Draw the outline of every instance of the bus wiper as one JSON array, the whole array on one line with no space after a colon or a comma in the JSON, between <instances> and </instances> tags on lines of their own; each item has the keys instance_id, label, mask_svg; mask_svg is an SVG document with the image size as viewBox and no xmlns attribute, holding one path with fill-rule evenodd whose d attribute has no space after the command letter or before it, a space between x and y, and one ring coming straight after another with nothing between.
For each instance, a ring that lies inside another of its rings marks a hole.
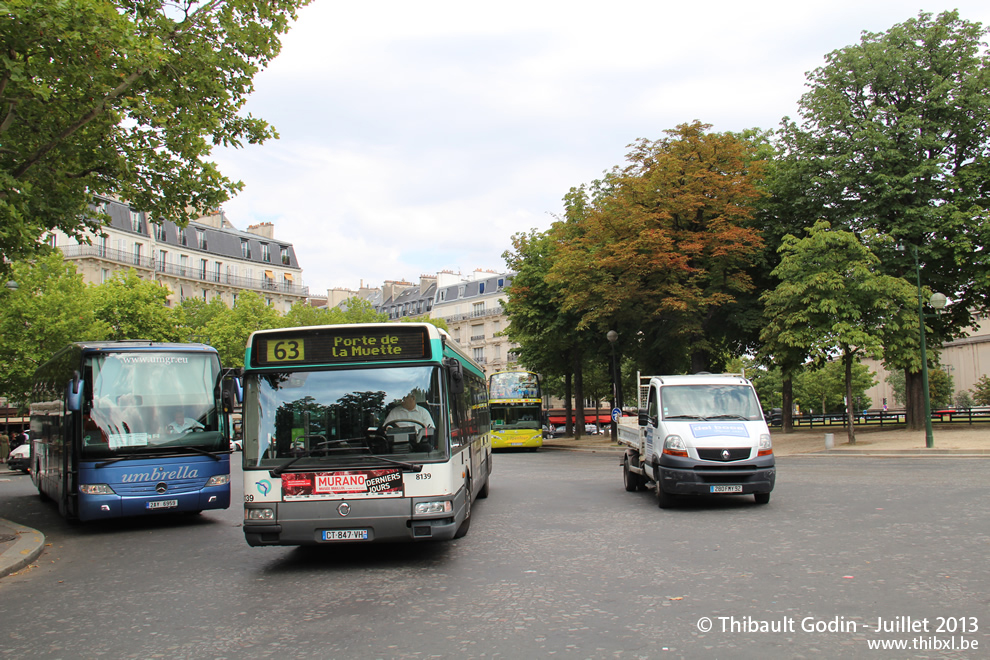
<instances>
[{"instance_id":1,"label":"bus wiper","mask_svg":"<svg viewBox=\"0 0 990 660\"><path fill-rule=\"evenodd\" d=\"M182 446L180 447L176 447L176 449L184 449L192 451L200 454L209 456L216 461L220 461L220 453L202 449L198 447L194 446Z\"/></svg>"},{"instance_id":2,"label":"bus wiper","mask_svg":"<svg viewBox=\"0 0 990 660\"><path fill-rule=\"evenodd\" d=\"M370 454L368 458L373 458L387 463L399 466L410 472L418 473L422 471L423 466L410 463L389 458L375 454Z\"/></svg>"}]
</instances>

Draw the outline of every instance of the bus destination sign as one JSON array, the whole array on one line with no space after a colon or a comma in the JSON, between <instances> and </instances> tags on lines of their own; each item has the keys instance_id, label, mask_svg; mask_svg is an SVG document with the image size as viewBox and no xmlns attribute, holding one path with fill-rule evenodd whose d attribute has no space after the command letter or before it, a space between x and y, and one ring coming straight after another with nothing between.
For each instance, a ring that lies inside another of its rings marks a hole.
<instances>
[{"instance_id":1,"label":"bus destination sign","mask_svg":"<svg viewBox=\"0 0 990 660\"><path fill-rule=\"evenodd\" d=\"M257 366L294 365L420 360L430 358L429 342L425 329L416 327L387 329L377 328L303 328L296 330L256 336L252 350L252 362Z\"/></svg>"}]
</instances>

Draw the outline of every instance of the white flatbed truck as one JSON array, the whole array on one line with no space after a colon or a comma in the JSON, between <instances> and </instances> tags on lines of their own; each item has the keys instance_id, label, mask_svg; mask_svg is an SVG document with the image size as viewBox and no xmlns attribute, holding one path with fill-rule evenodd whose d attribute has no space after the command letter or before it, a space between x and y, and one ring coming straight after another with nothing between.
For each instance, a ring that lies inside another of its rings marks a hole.
<instances>
[{"instance_id":1,"label":"white flatbed truck","mask_svg":"<svg viewBox=\"0 0 990 660\"><path fill-rule=\"evenodd\" d=\"M775 482L775 465L770 435L757 394L751 382L741 375L698 374L687 376L640 376L640 411L637 426L619 424L618 439L626 448L622 463L624 487L628 492L655 488L659 508L669 508L679 496L704 495L752 494L758 504L768 504Z\"/></svg>"}]
</instances>

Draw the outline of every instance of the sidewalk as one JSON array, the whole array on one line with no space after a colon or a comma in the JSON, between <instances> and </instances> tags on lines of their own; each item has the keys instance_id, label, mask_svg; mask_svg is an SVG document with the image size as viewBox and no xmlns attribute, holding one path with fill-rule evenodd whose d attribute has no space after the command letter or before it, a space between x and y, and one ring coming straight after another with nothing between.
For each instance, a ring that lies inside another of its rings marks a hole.
<instances>
[{"instance_id":1,"label":"sidewalk","mask_svg":"<svg viewBox=\"0 0 990 660\"><path fill-rule=\"evenodd\" d=\"M6 576L23 568L39 557L45 545L45 536L40 532L11 521L0 518L0 577Z\"/></svg>"},{"instance_id":2,"label":"sidewalk","mask_svg":"<svg viewBox=\"0 0 990 660\"><path fill-rule=\"evenodd\" d=\"M852 456L857 455L888 456L961 456L990 458L990 426L935 425L933 433L934 446L927 449L925 432L900 429L856 429L856 445L848 444L845 430L842 426L823 427L810 430L802 429L793 433L771 432L775 457L801 455L824 456ZM579 439L563 437L544 440L544 448L554 450L601 451L621 452L625 449L624 445L612 443L610 434L583 436ZM826 449L826 433L833 434L833 449Z\"/></svg>"}]
</instances>

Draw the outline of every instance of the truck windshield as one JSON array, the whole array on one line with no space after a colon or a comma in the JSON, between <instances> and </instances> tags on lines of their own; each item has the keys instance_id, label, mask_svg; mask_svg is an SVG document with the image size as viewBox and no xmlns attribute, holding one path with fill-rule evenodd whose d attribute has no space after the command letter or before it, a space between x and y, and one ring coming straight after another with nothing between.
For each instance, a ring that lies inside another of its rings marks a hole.
<instances>
[{"instance_id":1,"label":"truck windshield","mask_svg":"<svg viewBox=\"0 0 990 660\"><path fill-rule=\"evenodd\" d=\"M303 471L316 467L369 465L378 461L383 463L440 460L447 456L446 421L441 413L440 372L436 367L417 367L352 369L328 371L282 371L246 375L243 420L245 465Z\"/></svg>"},{"instance_id":2,"label":"truck windshield","mask_svg":"<svg viewBox=\"0 0 990 660\"><path fill-rule=\"evenodd\" d=\"M762 419L762 412L754 391L750 386L742 385L689 384L691 385L669 385L661 388L661 404L664 419L717 419L758 420Z\"/></svg>"},{"instance_id":3,"label":"truck windshield","mask_svg":"<svg viewBox=\"0 0 990 660\"><path fill-rule=\"evenodd\" d=\"M142 352L128 353L117 352L98 354L88 357L84 366L87 400L84 415L82 458L119 457L178 451L217 451L229 449L220 431L214 394L219 372L219 361L215 355L206 353Z\"/></svg>"}]
</instances>

